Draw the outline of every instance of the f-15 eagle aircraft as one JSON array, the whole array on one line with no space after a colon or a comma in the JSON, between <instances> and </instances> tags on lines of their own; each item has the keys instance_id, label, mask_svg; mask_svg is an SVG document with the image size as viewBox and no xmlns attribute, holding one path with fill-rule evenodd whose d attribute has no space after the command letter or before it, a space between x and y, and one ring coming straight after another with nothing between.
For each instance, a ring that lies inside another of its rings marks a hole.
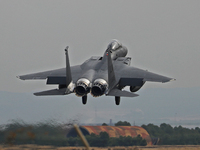
<instances>
[{"instance_id":1,"label":"f-15 eagle aircraft","mask_svg":"<svg viewBox=\"0 0 200 150\"><path fill-rule=\"evenodd\" d=\"M85 104L87 103L87 94L90 93L94 97L98 97L103 95L110 96L115 96L115 101L116 105L120 105L120 97L135 97L139 95L135 94L143 85L146 81L159 82L168 82L175 79L163 76L133 67L130 66L131 58L126 56L128 51L126 47L122 45L119 41L113 40L108 46L103 56L104 57L92 57L84 62L83 64L70 67L69 59L68 54L68 46L65 50L66 60L66 67L64 68L42 72L31 74L26 75L18 76L18 78L23 80L42 79L47 79L47 84L57 84L59 88L41 92L35 93L33 94L37 96L56 95L65 95L73 93L82 98L82 103ZM127 86L130 86L130 92L122 89Z\"/></svg>"}]
</instances>

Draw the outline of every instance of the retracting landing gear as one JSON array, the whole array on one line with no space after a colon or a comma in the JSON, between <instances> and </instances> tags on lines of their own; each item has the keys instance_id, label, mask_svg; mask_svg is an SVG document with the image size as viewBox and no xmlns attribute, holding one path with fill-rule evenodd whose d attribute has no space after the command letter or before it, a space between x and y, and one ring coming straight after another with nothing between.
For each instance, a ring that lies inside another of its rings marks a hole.
<instances>
[{"instance_id":1,"label":"retracting landing gear","mask_svg":"<svg viewBox=\"0 0 200 150\"><path fill-rule=\"evenodd\" d=\"M82 103L85 105L87 102L87 95L86 95L82 97Z\"/></svg>"},{"instance_id":2,"label":"retracting landing gear","mask_svg":"<svg viewBox=\"0 0 200 150\"><path fill-rule=\"evenodd\" d=\"M120 97L116 96L115 97L115 101L116 105L119 105L120 103Z\"/></svg>"}]
</instances>

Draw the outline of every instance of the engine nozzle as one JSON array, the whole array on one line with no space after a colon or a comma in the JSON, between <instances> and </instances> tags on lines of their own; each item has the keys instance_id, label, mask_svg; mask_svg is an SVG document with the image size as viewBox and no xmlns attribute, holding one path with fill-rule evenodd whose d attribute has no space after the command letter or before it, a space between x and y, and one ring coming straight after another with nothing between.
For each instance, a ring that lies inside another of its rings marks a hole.
<instances>
[{"instance_id":1,"label":"engine nozzle","mask_svg":"<svg viewBox=\"0 0 200 150\"><path fill-rule=\"evenodd\" d=\"M96 79L93 84L91 91L91 95L94 97L96 97L100 96L104 94L108 87L108 83L103 79Z\"/></svg>"},{"instance_id":2,"label":"engine nozzle","mask_svg":"<svg viewBox=\"0 0 200 150\"><path fill-rule=\"evenodd\" d=\"M76 95L81 97L89 93L90 91L90 81L89 80L85 78L82 78L78 80L76 85L75 92Z\"/></svg>"}]
</instances>

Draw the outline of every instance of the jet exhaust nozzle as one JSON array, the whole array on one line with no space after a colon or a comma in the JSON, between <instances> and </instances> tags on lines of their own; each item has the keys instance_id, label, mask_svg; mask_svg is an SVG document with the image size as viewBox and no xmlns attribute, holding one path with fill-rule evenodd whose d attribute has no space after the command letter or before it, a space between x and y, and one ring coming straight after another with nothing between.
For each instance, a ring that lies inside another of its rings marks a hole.
<instances>
[{"instance_id":1,"label":"jet exhaust nozzle","mask_svg":"<svg viewBox=\"0 0 200 150\"><path fill-rule=\"evenodd\" d=\"M89 80L85 78L82 78L78 80L76 85L75 92L76 95L81 97L87 95L90 91L90 81Z\"/></svg>"},{"instance_id":2,"label":"jet exhaust nozzle","mask_svg":"<svg viewBox=\"0 0 200 150\"><path fill-rule=\"evenodd\" d=\"M96 97L100 96L104 94L108 87L108 83L103 79L96 79L93 84L91 91L91 95L94 97Z\"/></svg>"}]
</instances>

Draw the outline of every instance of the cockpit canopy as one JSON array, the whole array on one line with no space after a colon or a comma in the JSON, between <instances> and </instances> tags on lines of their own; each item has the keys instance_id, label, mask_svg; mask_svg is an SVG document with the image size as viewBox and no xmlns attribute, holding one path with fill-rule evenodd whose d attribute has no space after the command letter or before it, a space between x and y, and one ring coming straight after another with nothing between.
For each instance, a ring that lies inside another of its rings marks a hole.
<instances>
[{"instance_id":1,"label":"cockpit canopy","mask_svg":"<svg viewBox=\"0 0 200 150\"><path fill-rule=\"evenodd\" d=\"M122 47L122 45L119 41L115 40L113 40L108 46L107 48L112 50L116 50L121 47Z\"/></svg>"}]
</instances>

